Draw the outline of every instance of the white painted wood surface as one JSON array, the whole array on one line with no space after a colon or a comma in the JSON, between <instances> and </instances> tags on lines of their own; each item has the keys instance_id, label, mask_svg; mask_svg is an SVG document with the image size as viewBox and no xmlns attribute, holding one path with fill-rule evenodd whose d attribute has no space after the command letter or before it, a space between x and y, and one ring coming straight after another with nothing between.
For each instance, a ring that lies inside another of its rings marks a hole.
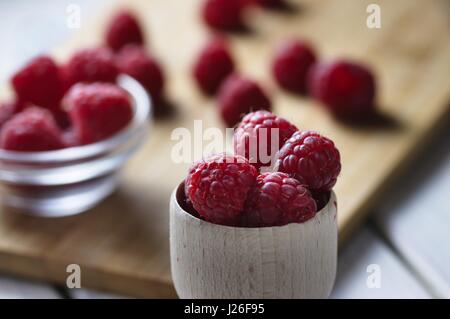
<instances>
[{"instance_id":1,"label":"white painted wood surface","mask_svg":"<svg viewBox=\"0 0 450 319\"><path fill-rule=\"evenodd\" d=\"M44 283L32 282L32 281L9 277L0 274L0 299L36 299L34 298L43 299L54 299L61 298L60 294L53 287L49 285Z\"/></svg>"},{"instance_id":2,"label":"white painted wood surface","mask_svg":"<svg viewBox=\"0 0 450 319\"><path fill-rule=\"evenodd\" d=\"M338 264L338 272L335 286L330 298L339 299L351 299L355 298L370 299L389 298L387 299L404 298L429 298L430 296L410 271L405 266L392 250L389 249L374 232L365 226L361 231L359 231L349 240L348 244L339 255ZM368 277L378 275L372 270L370 265L374 265L379 268L380 282L378 289L374 281L369 279L371 285L367 285ZM367 272L369 266L370 272Z\"/></svg>"},{"instance_id":3,"label":"white painted wood surface","mask_svg":"<svg viewBox=\"0 0 450 319\"><path fill-rule=\"evenodd\" d=\"M294 223L279 227L246 228L222 226L203 221L189 214L180 207L177 200L184 191L181 184L170 197L170 243L172 276L179 298L328 298L335 280L337 256L337 239L336 196L332 193L328 204L311 219L301 224Z\"/></svg>"},{"instance_id":4,"label":"white painted wood surface","mask_svg":"<svg viewBox=\"0 0 450 319\"><path fill-rule=\"evenodd\" d=\"M450 298L450 157L450 122L447 130L441 133L437 142L429 146L415 163L412 169L401 178L399 183L387 192L386 200L382 204L380 208L380 214L375 215L375 221L381 231L410 266L425 282L435 297L444 298Z\"/></svg>"},{"instance_id":5,"label":"white painted wood surface","mask_svg":"<svg viewBox=\"0 0 450 319\"><path fill-rule=\"evenodd\" d=\"M128 297L126 296L109 293L95 290L79 288L80 289L77 288L73 289L67 289L66 291L69 297L73 299L127 299Z\"/></svg>"}]
</instances>

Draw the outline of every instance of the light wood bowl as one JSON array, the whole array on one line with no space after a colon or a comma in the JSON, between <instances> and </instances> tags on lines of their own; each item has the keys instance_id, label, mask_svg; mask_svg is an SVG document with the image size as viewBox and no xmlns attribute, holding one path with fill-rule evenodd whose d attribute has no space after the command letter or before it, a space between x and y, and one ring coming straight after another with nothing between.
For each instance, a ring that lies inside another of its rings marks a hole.
<instances>
[{"instance_id":1,"label":"light wood bowl","mask_svg":"<svg viewBox=\"0 0 450 319\"><path fill-rule=\"evenodd\" d=\"M184 188L182 183L173 191L170 202L170 241L172 278L177 292L180 298L328 298L334 283L337 261L337 207L335 195L332 191L329 201L324 208L317 213L315 217L302 224L291 224L277 227L247 228L216 225L194 217L182 208L178 200L184 197Z\"/></svg>"}]
</instances>

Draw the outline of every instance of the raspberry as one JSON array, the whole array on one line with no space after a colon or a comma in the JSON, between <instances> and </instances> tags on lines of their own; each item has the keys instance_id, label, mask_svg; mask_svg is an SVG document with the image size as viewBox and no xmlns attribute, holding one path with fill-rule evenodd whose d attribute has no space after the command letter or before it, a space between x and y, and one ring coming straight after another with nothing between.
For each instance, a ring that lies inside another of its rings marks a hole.
<instances>
[{"instance_id":1,"label":"raspberry","mask_svg":"<svg viewBox=\"0 0 450 319\"><path fill-rule=\"evenodd\" d=\"M245 2L241 0L206 0L203 5L202 12L203 18L206 24L210 26L211 28L223 31L235 31L245 29L244 24L242 18L242 12L245 6Z\"/></svg>"},{"instance_id":2,"label":"raspberry","mask_svg":"<svg viewBox=\"0 0 450 319\"><path fill-rule=\"evenodd\" d=\"M65 146L66 147L72 147L77 146L81 144L78 139L73 128L70 128L63 132L62 139Z\"/></svg>"},{"instance_id":3,"label":"raspberry","mask_svg":"<svg viewBox=\"0 0 450 319\"><path fill-rule=\"evenodd\" d=\"M106 29L105 38L106 43L111 49L115 51L119 51L123 47L128 44L144 44L144 37L141 28L137 19L131 12L125 11L121 11L114 16L111 20L109 24Z\"/></svg>"},{"instance_id":4,"label":"raspberry","mask_svg":"<svg viewBox=\"0 0 450 319\"><path fill-rule=\"evenodd\" d=\"M307 75L309 70L316 60L315 53L308 44L297 40L293 40L283 43L277 50L272 65L272 71L273 75L280 86L285 89L293 92L302 94L306 92Z\"/></svg>"},{"instance_id":5,"label":"raspberry","mask_svg":"<svg viewBox=\"0 0 450 319\"><path fill-rule=\"evenodd\" d=\"M270 166L271 163L266 161L261 158L261 154L272 157L272 153L277 152L292 135L292 134L298 130L295 126L283 118L277 116L270 112L262 110L250 113L245 116L235 131L234 138L233 138L235 153L244 156L252 164L259 169L262 166ZM277 138L278 140L278 148L273 150L272 149L272 137ZM263 138L267 136L263 142L259 138Z\"/></svg>"},{"instance_id":6,"label":"raspberry","mask_svg":"<svg viewBox=\"0 0 450 319\"><path fill-rule=\"evenodd\" d=\"M56 124L50 111L43 108L35 107L31 107L16 115L4 124L0 134L0 148L8 150L19 151L43 151L59 149L64 147L62 140L62 133Z\"/></svg>"},{"instance_id":7,"label":"raspberry","mask_svg":"<svg viewBox=\"0 0 450 319\"><path fill-rule=\"evenodd\" d=\"M193 71L194 77L200 87L204 93L211 95L215 94L223 81L234 70L234 63L225 41L220 38L215 38L208 43L202 50L195 63Z\"/></svg>"},{"instance_id":8,"label":"raspberry","mask_svg":"<svg viewBox=\"0 0 450 319\"><path fill-rule=\"evenodd\" d=\"M77 84L67 94L63 102L68 112L73 124L74 132L79 143L84 144L94 143L109 137L125 127L130 121L133 115L133 111L129 97L125 91L115 85L107 83L94 83L92 84Z\"/></svg>"},{"instance_id":9,"label":"raspberry","mask_svg":"<svg viewBox=\"0 0 450 319\"><path fill-rule=\"evenodd\" d=\"M10 119L16 114L20 112L25 108L25 104L23 102L16 100L12 101L10 101L1 103L0 106L0 128Z\"/></svg>"},{"instance_id":10,"label":"raspberry","mask_svg":"<svg viewBox=\"0 0 450 319\"><path fill-rule=\"evenodd\" d=\"M338 174L339 175L341 168L339 151L335 147L332 141L316 132L312 131L297 131L286 142L278 153L275 167L277 171L284 172L297 179L311 190L320 191L329 191L335 185Z\"/></svg>"},{"instance_id":11,"label":"raspberry","mask_svg":"<svg viewBox=\"0 0 450 319\"><path fill-rule=\"evenodd\" d=\"M59 69L55 62L48 56L43 55L32 59L29 63L11 77L11 82L18 98L22 101L48 108L54 108L58 107L63 94L63 86Z\"/></svg>"},{"instance_id":12,"label":"raspberry","mask_svg":"<svg viewBox=\"0 0 450 319\"><path fill-rule=\"evenodd\" d=\"M276 172L262 174L258 176L254 187L250 190L245 207L245 212L242 217L242 222L243 226L253 227L276 226L280 226L292 223L302 223L314 217L317 211L316 204L309 191L297 180L284 173Z\"/></svg>"},{"instance_id":13,"label":"raspberry","mask_svg":"<svg viewBox=\"0 0 450 319\"><path fill-rule=\"evenodd\" d=\"M239 156L223 154L218 154L205 159L193 165L189 172L185 182L185 188L187 196L200 216L206 220L217 224L230 225L236 225L238 222L243 211L245 202L247 198L247 194L255 182L257 172L255 168L247 162L245 158Z\"/></svg>"},{"instance_id":14,"label":"raspberry","mask_svg":"<svg viewBox=\"0 0 450 319\"><path fill-rule=\"evenodd\" d=\"M65 95L74 83L71 82L73 81L70 74L69 75L69 70L66 65L62 65L59 70L61 72L59 72L62 85L63 96Z\"/></svg>"},{"instance_id":15,"label":"raspberry","mask_svg":"<svg viewBox=\"0 0 450 319\"><path fill-rule=\"evenodd\" d=\"M323 103L335 116L346 119L354 119L367 117L374 111L375 85L375 81L373 75L366 67L347 61L337 61L337 62L326 64L321 64L314 66L311 72L309 87L311 95Z\"/></svg>"},{"instance_id":16,"label":"raspberry","mask_svg":"<svg viewBox=\"0 0 450 319\"><path fill-rule=\"evenodd\" d=\"M85 82L89 83L96 82L115 82L118 72L117 67L116 69L113 52L106 48L100 47L98 48L90 48L81 50L75 53L63 67L62 73L65 78L65 86L67 88L78 82Z\"/></svg>"},{"instance_id":17,"label":"raspberry","mask_svg":"<svg viewBox=\"0 0 450 319\"><path fill-rule=\"evenodd\" d=\"M240 121L243 115L256 110L271 110L271 102L259 85L254 81L239 75L235 74L230 76L229 76L221 86L218 93L218 101L220 113L227 126L232 127Z\"/></svg>"},{"instance_id":18,"label":"raspberry","mask_svg":"<svg viewBox=\"0 0 450 319\"><path fill-rule=\"evenodd\" d=\"M163 72L158 62L146 52L144 48L136 45L128 45L118 53L116 57L116 63L120 71L133 77L144 87L155 102L161 101L164 83ZM158 107L158 102L154 104Z\"/></svg>"}]
</instances>

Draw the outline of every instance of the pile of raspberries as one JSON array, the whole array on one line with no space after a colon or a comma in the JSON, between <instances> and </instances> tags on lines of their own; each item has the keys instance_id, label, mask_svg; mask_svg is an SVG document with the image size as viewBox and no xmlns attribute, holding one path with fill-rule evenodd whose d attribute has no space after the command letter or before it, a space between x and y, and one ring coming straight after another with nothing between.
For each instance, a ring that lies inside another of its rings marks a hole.
<instances>
[{"instance_id":1,"label":"pile of raspberries","mask_svg":"<svg viewBox=\"0 0 450 319\"><path fill-rule=\"evenodd\" d=\"M336 181L341 169L339 152L332 141L316 132L299 130L286 120L267 111L260 110L246 115L235 131L234 140L235 155L225 154L216 154L195 163L190 167L184 186L186 198L182 203L183 208L195 216L210 222L222 225L246 227L257 227L280 226L292 223L302 223L312 218L328 202L330 192ZM255 141L258 149L272 144L269 137L278 139L280 147L275 156L273 168L268 172L261 173L260 168L266 165L261 158L249 156L250 152L244 151L236 154L237 149L249 149L249 141ZM274 130L277 134L259 135L261 129Z\"/></svg>"},{"instance_id":2,"label":"pile of raspberries","mask_svg":"<svg viewBox=\"0 0 450 319\"><path fill-rule=\"evenodd\" d=\"M291 93L303 95L308 94L318 101L334 116L340 120L361 122L372 118L375 111L375 97L376 85L374 77L370 69L363 65L346 59L340 59L328 62L318 61L316 52L309 42L293 38L282 42L275 50L270 68L274 81L283 89ZM232 127L240 121L243 115L256 110L271 110L271 101L264 89L254 80L236 71L234 60L224 36L214 35L204 46L201 50L193 65L193 76L202 92L211 96L216 95L219 112L224 122L228 127ZM234 31L245 28L243 11L248 7L256 4L268 8L274 8L286 5L283 0L205 0L202 12L204 23L215 31Z\"/></svg>"},{"instance_id":3,"label":"pile of raspberries","mask_svg":"<svg viewBox=\"0 0 450 319\"><path fill-rule=\"evenodd\" d=\"M163 73L158 61L144 49L144 34L136 18L131 12L121 11L111 18L106 29L103 45L77 51L64 63L59 65L49 56L41 55L34 58L12 76L10 81L15 94L14 99L0 104L0 148L13 151L46 151L94 143L110 137L126 127L132 119L134 112L130 98L127 93L115 84L119 73L127 74L139 81L152 97L156 109L163 98Z\"/></svg>"}]
</instances>

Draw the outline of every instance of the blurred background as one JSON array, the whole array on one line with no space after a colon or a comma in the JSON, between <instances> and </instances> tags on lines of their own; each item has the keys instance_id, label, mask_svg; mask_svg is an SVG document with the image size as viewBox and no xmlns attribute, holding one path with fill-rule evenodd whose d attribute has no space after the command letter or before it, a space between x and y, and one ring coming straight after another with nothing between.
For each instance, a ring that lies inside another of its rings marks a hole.
<instances>
[{"instance_id":1,"label":"blurred background","mask_svg":"<svg viewBox=\"0 0 450 319\"><path fill-rule=\"evenodd\" d=\"M436 134L424 145L423 150L383 193L382 200L376 203L370 213L370 217L352 235L340 249L337 281L331 298L450 298L450 121L447 115L443 125L436 128ZM82 21L87 21L102 13L106 0L78 0L74 1L48 0L34 1L18 0L14 1L0 0L0 38L2 42L0 53L0 81L5 82L14 70L34 55L48 51L52 48L61 44L78 28L68 28L66 22L68 12L73 4L79 6ZM37 282L0 272L0 298L93 298L126 297L87 289L70 289L50 283ZM445 71L450 77L450 70Z\"/></svg>"}]
</instances>

